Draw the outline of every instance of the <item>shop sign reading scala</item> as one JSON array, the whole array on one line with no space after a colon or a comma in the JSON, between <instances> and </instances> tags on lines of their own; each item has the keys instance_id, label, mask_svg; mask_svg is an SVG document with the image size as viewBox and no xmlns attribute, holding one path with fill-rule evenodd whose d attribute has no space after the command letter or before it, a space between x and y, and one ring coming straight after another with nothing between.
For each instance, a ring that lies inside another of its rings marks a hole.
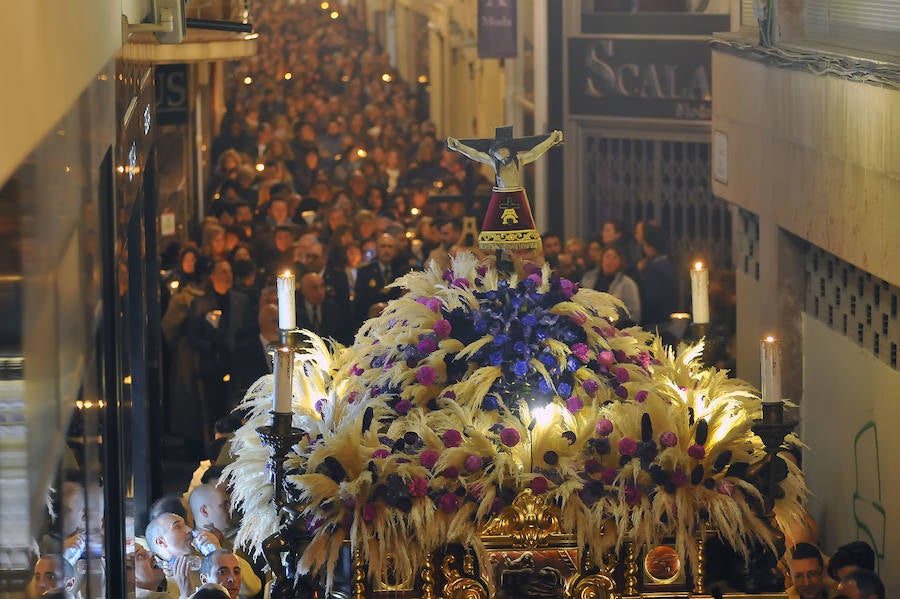
<instances>
[{"instance_id":1,"label":"shop sign reading scala","mask_svg":"<svg viewBox=\"0 0 900 599\"><path fill-rule=\"evenodd\" d=\"M707 42L699 39L576 39L570 39L570 61L573 71L570 77L570 113L578 114L655 118L709 119L711 115L710 52Z\"/></svg>"}]
</instances>

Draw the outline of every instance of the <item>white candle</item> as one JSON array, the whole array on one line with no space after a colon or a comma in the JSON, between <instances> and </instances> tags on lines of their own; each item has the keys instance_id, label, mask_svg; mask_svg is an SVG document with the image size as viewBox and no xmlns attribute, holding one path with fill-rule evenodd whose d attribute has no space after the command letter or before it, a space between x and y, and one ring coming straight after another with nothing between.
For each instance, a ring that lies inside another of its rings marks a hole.
<instances>
[{"instance_id":1,"label":"white candle","mask_svg":"<svg viewBox=\"0 0 900 599\"><path fill-rule=\"evenodd\" d=\"M287 271L277 276L277 282L276 280L279 317L279 328L282 330L292 330L296 328L295 289L295 277L291 272Z\"/></svg>"},{"instance_id":2,"label":"white candle","mask_svg":"<svg viewBox=\"0 0 900 599\"><path fill-rule=\"evenodd\" d=\"M779 341L772 336L767 336L761 342L761 365L762 383L761 387L762 395L762 401L765 403L774 403L782 401L781 392L781 349Z\"/></svg>"},{"instance_id":3,"label":"white candle","mask_svg":"<svg viewBox=\"0 0 900 599\"><path fill-rule=\"evenodd\" d=\"M274 353L273 368L274 380L273 411L277 413L292 413L292 387L293 353L289 347L277 347Z\"/></svg>"},{"instance_id":4,"label":"white candle","mask_svg":"<svg viewBox=\"0 0 900 599\"><path fill-rule=\"evenodd\" d=\"M709 322L708 273L702 262L696 262L691 272L692 303L693 313L693 322L696 324L705 324Z\"/></svg>"}]
</instances>

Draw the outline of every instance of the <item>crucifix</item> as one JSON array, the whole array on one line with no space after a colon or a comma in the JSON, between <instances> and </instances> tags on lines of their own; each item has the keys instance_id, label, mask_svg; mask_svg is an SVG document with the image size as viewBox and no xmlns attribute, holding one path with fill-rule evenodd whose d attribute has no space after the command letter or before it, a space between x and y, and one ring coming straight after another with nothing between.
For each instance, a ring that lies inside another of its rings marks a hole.
<instances>
[{"instance_id":1,"label":"crucifix","mask_svg":"<svg viewBox=\"0 0 900 599\"><path fill-rule=\"evenodd\" d=\"M504 190L521 189L520 174L520 166L533 162L552 147L563 142L563 134L559 130L543 135L513 138L511 126L496 127L494 139L467 139L461 140L451 137L447 138L447 147L475 161L492 166L495 172L495 190Z\"/></svg>"}]
</instances>

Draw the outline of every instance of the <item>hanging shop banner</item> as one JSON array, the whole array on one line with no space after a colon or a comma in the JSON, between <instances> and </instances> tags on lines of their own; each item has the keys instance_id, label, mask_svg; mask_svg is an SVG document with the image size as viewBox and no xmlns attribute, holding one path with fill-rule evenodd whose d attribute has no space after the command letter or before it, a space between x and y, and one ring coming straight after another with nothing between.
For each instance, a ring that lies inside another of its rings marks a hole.
<instances>
[{"instance_id":1,"label":"hanging shop banner","mask_svg":"<svg viewBox=\"0 0 900 599\"><path fill-rule=\"evenodd\" d=\"M517 45L516 41L517 33L516 0L478 0L478 59L499 58L515 58L517 54Z\"/></svg>"},{"instance_id":2,"label":"hanging shop banner","mask_svg":"<svg viewBox=\"0 0 900 599\"><path fill-rule=\"evenodd\" d=\"M711 52L707 39L589 38L571 38L568 43L570 72L569 77L569 112L573 115L704 120L711 119Z\"/></svg>"},{"instance_id":3,"label":"hanging shop banner","mask_svg":"<svg viewBox=\"0 0 900 599\"><path fill-rule=\"evenodd\" d=\"M172 64L168 65L157 65L155 75L156 99L156 109L159 125L168 125L187 124L189 115L188 70L187 64Z\"/></svg>"}]
</instances>

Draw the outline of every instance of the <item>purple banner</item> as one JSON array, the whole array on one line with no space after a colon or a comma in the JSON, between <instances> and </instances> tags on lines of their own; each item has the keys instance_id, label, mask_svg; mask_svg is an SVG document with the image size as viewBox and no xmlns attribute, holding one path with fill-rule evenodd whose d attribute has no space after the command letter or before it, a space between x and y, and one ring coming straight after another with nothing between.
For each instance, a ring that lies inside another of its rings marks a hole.
<instances>
[{"instance_id":1,"label":"purple banner","mask_svg":"<svg viewBox=\"0 0 900 599\"><path fill-rule=\"evenodd\" d=\"M491 58L515 58L517 54L517 33L516 0L478 0L478 58L482 59Z\"/></svg>"}]
</instances>

